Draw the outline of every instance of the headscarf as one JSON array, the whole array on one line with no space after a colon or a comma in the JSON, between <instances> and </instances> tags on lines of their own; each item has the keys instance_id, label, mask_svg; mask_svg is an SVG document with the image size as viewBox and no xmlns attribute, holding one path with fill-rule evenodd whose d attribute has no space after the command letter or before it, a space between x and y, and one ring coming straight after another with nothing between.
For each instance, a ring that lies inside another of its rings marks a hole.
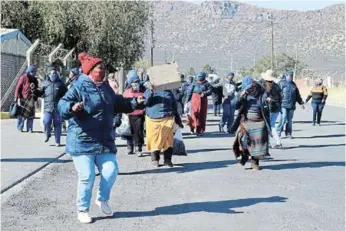
<instances>
[{"instance_id":1,"label":"headscarf","mask_svg":"<svg viewBox=\"0 0 346 231\"><path fill-rule=\"evenodd\" d=\"M197 75L197 80L201 82L205 81L206 79L206 73L204 72L199 72Z\"/></svg>"},{"instance_id":2,"label":"headscarf","mask_svg":"<svg viewBox=\"0 0 346 231\"><path fill-rule=\"evenodd\" d=\"M315 85L318 86L322 85L323 83L323 79L321 78L317 78L315 81Z\"/></svg>"},{"instance_id":3,"label":"headscarf","mask_svg":"<svg viewBox=\"0 0 346 231\"><path fill-rule=\"evenodd\" d=\"M26 72L29 77L34 77L36 75L36 71L37 71L36 65L31 65L27 68Z\"/></svg>"}]
</instances>

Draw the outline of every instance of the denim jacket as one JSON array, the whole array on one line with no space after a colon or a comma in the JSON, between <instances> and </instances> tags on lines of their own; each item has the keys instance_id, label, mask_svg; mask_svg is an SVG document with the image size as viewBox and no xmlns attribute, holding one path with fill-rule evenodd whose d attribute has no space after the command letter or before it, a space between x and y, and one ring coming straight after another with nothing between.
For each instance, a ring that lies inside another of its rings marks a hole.
<instances>
[{"instance_id":1,"label":"denim jacket","mask_svg":"<svg viewBox=\"0 0 346 231\"><path fill-rule=\"evenodd\" d=\"M115 144L115 132L113 128L114 116L118 113L131 113L137 106L137 102L135 98L131 99L125 99L120 95L116 95L109 85L104 83L100 86L96 86L90 78L83 74L78 79L59 102L58 109L62 117L69 120L69 125L67 135L66 148L66 152L73 155L94 154L101 154L105 153L116 154L117 150ZM83 101L84 107L81 112L75 113L71 110L74 104Z\"/></svg>"},{"instance_id":2,"label":"denim jacket","mask_svg":"<svg viewBox=\"0 0 346 231\"><path fill-rule=\"evenodd\" d=\"M177 104L173 92L169 90L159 91L157 91L153 92L149 89L148 88L144 94L146 109L146 114L149 118L153 119L157 119L169 117L175 117L177 125L181 123L181 120L177 110Z\"/></svg>"},{"instance_id":3,"label":"denim jacket","mask_svg":"<svg viewBox=\"0 0 346 231\"><path fill-rule=\"evenodd\" d=\"M192 85L187 94L187 98L186 99L188 103L191 100L193 93L200 94L204 93L204 97L207 97L211 95L212 93L212 88L211 84L207 81L206 80L203 82L197 82Z\"/></svg>"}]
</instances>

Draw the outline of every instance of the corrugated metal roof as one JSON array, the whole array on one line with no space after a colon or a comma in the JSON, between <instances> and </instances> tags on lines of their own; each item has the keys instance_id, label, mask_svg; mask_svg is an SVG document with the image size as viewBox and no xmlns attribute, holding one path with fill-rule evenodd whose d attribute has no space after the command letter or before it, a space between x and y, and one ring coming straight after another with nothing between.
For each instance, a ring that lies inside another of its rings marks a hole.
<instances>
[{"instance_id":1,"label":"corrugated metal roof","mask_svg":"<svg viewBox=\"0 0 346 231\"><path fill-rule=\"evenodd\" d=\"M16 31L18 31L18 29L12 29L4 28L0 28L0 34L1 36L6 34L9 33Z\"/></svg>"},{"instance_id":2,"label":"corrugated metal roof","mask_svg":"<svg viewBox=\"0 0 346 231\"><path fill-rule=\"evenodd\" d=\"M12 29L4 28L0 28L0 41L2 42L8 40L9 40L16 37L24 42L29 46L31 46L31 43L25 35L18 29Z\"/></svg>"}]
</instances>

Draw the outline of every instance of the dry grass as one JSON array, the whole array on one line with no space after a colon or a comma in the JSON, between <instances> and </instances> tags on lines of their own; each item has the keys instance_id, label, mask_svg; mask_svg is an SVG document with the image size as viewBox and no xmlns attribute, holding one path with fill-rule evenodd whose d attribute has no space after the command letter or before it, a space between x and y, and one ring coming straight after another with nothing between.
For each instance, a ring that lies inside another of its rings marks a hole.
<instances>
[{"instance_id":1,"label":"dry grass","mask_svg":"<svg viewBox=\"0 0 346 231\"><path fill-rule=\"evenodd\" d=\"M335 87L333 88L329 88L328 91L328 95L327 102L331 103L332 104L342 105L345 106L346 104L346 89L344 88ZM303 88L299 88L299 90L302 96L307 96L309 93L311 89L312 88L305 87L301 87Z\"/></svg>"},{"instance_id":2,"label":"dry grass","mask_svg":"<svg viewBox=\"0 0 346 231\"><path fill-rule=\"evenodd\" d=\"M0 117L2 119L10 119L10 116L8 112L1 112Z\"/></svg>"}]
</instances>

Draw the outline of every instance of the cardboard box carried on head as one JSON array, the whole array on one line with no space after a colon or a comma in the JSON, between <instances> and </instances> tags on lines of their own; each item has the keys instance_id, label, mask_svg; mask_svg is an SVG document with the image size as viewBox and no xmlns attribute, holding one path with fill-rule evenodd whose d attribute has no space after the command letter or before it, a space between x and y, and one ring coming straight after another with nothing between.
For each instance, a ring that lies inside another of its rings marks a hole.
<instances>
[{"instance_id":1,"label":"cardboard box carried on head","mask_svg":"<svg viewBox=\"0 0 346 231\"><path fill-rule=\"evenodd\" d=\"M169 64L157 65L149 68L147 72L149 76L150 82L153 86L154 85L156 90L170 90L178 88L181 86L181 80L180 75L178 69L178 64L176 63L173 63Z\"/></svg>"}]
</instances>

